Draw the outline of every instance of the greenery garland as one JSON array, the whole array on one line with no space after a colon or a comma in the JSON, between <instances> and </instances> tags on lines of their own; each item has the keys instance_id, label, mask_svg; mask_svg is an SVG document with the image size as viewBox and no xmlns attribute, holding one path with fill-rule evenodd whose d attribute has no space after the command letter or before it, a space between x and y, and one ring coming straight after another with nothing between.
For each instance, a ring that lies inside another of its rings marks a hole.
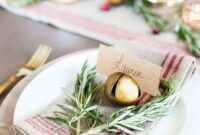
<instances>
[{"instance_id":1,"label":"greenery garland","mask_svg":"<svg viewBox=\"0 0 200 135\"><path fill-rule=\"evenodd\" d=\"M146 1L142 0L128 0L127 2L129 6L132 6L134 10L135 11L143 16L143 17L147 23L150 27L158 27L161 31L165 31L169 29L169 23L168 21L163 19L157 14L149 10L147 1L145 0Z\"/></svg>"},{"instance_id":2,"label":"greenery garland","mask_svg":"<svg viewBox=\"0 0 200 135\"><path fill-rule=\"evenodd\" d=\"M200 48L197 43L197 38L195 34L195 31L188 25L182 21L178 22L175 29L173 26L170 26L169 21L163 19L157 14L153 12L149 9L150 4L146 1L148 0L127 0L128 5L129 5L137 12L142 15L147 23L150 27L157 27L163 32L172 31L176 34L179 39L185 42L190 52L197 57L200 57ZM182 5L180 5L177 9L177 15L179 15L179 18L182 14Z\"/></svg>"},{"instance_id":3,"label":"greenery garland","mask_svg":"<svg viewBox=\"0 0 200 135\"><path fill-rule=\"evenodd\" d=\"M127 4L133 8L137 13L141 14L147 23L151 28L158 28L157 31L165 32L172 31L176 34L179 39L185 42L190 52L197 57L200 57L200 48L197 43L197 38L193 29L182 21L177 24L178 28L177 26L178 29L173 28L173 26L170 26L170 25L169 21L162 18L156 13L152 12L149 8L150 5L148 1L146 0L124 0ZM12 3L15 5L22 5L33 4L42 0L12 0ZM178 10L178 14L181 15L182 11L182 5L177 8ZM154 32L157 33L159 32Z\"/></svg>"},{"instance_id":4,"label":"greenery garland","mask_svg":"<svg viewBox=\"0 0 200 135\"><path fill-rule=\"evenodd\" d=\"M132 134L136 131L144 131L146 123L155 121L156 119L167 115L171 111L173 103L178 94L174 89L173 84L173 78L168 81L161 80L160 84L160 88L164 89L164 92L160 95L156 97L148 103L138 106L134 106L134 105L123 107L117 111L111 114L107 115L103 115L100 111L99 107L101 104L95 102L95 98L98 93L102 87L102 84L100 84L95 81L96 75L95 68L89 68L87 61L83 66L81 73L77 75L77 78L75 86L75 90L73 94L71 94L66 90L64 91L67 97L66 99L70 99L71 104L67 104L57 105L64 111L58 112L54 112L55 117L46 117L49 119L60 124L69 128L75 131L77 135L87 135L98 134L108 132L117 132L121 131Z\"/></svg>"}]
</instances>

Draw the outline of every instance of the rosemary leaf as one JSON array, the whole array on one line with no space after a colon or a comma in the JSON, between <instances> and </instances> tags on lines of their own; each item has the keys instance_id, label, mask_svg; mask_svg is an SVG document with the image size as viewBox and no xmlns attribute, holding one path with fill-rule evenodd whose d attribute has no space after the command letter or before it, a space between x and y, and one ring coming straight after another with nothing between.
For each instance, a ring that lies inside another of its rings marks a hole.
<instances>
[{"instance_id":1,"label":"rosemary leaf","mask_svg":"<svg viewBox=\"0 0 200 135\"><path fill-rule=\"evenodd\" d=\"M144 0L128 0L128 5L132 6L134 10L135 11L143 16L143 17L147 23L150 27L157 27L162 31L167 31L169 28L169 23L168 21L163 19L157 14L149 10L147 2Z\"/></svg>"},{"instance_id":2,"label":"rosemary leaf","mask_svg":"<svg viewBox=\"0 0 200 135\"><path fill-rule=\"evenodd\" d=\"M200 57L200 48L197 43L197 40L194 34L195 33L187 24L183 23L179 23L178 25L177 23L176 29L175 31L178 36L179 39L185 41L187 44L188 48L192 54L193 54L198 57Z\"/></svg>"},{"instance_id":3,"label":"rosemary leaf","mask_svg":"<svg viewBox=\"0 0 200 135\"><path fill-rule=\"evenodd\" d=\"M55 118L51 117L45 117L48 119L58 123L62 123L63 125L63 123L67 125L68 127L68 123L67 120L63 119L64 118L54 117Z\"/></svg>"}]
</instances>

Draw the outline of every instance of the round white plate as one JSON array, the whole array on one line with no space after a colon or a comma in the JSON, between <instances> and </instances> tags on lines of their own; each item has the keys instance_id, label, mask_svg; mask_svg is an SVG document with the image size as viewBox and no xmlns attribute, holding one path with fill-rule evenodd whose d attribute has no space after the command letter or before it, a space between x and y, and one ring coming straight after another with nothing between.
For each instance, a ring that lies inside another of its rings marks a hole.
<instances>
[{"instance_id":1,"label":"round white plate","mask_svg":"<svg viewBox=\"0 0 200 135\"><path fill-rule=\"evenodd\" d=\"M72 88L76 79L76 75L80 70L82 66L86 59L89 59L89 63L92 65L96 65L97 54L97 50L87 50L85 51L77 52L69 55L69 56L50 66L38 74L27 86L22 93L16 105L14 116L14 125L18 122L26 119L34 115L43 111L62 94L61 87ZM158 123L150 134L153 135L178 135L183 133L184 125L186 125L186 119L189 116L185 102L183 99L179 101L174 110L169 116L165 117Z\"/></svg>"}]
</instances>

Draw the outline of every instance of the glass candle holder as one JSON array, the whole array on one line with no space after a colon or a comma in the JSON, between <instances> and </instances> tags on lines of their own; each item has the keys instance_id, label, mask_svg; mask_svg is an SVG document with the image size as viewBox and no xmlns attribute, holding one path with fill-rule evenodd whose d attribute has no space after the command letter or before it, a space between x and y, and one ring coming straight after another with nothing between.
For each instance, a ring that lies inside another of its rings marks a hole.
<instances>
[{"instance_id":1,"label":"glass candle holder","mask_svg":"<svg viewBox=\"0 0 200 135\"><path fill-rule=\"evenodd\" d=\"M169 7L172 7L183 2L185 0L148 0L150 3L155 4L165 4Z\"/></svg>"},{"instance_id":2,"label":"glass candle holder","mask_svg":"<svg viewBox=\"0 0 200 135\"><path fill-rule=\"evenodd\" d=\"M200 30L200 1L198 0L189 0L186 2L185 3L183 7L183 12L182 16L183 20L193 28L196 29Z\"/></svg>"}]
</instances>

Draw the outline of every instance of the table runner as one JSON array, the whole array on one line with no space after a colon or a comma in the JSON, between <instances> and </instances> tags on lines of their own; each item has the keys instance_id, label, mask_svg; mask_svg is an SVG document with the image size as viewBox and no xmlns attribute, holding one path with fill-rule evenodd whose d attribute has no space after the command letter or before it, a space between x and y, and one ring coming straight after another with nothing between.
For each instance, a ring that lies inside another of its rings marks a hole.
<instances>
[{"instance_id":1,"label":"table runner","mask_svg":"<svg viewBox=\"0 0 200 135\"><path fill-rule=\"evenodd\" d=\"M163 33L157 36L151 36L149 28L141 17L133 13L133 11L125 6L121 6L114 9L108 12L103 12L99 10L99 7L104 0L81 0L80 2L76 2L72 4L66 5L61 4L51 1L45 1L29 6L22 6L20 7L14 6L7 0L0 0L0 5L7 10L15 14L32 19L33 20L53 25L63 30L72 32L89 37L108 44L114 45L120 40L126 40L132 42L142 43L145 47L156 48L162 50L169 51L173 53L186 54L190 55L190 54L186 47L182 42L178 42L175 35L172 33ZM200 63L200 59L197 59L197 62Z\"/></svg>"}]
</instances>

